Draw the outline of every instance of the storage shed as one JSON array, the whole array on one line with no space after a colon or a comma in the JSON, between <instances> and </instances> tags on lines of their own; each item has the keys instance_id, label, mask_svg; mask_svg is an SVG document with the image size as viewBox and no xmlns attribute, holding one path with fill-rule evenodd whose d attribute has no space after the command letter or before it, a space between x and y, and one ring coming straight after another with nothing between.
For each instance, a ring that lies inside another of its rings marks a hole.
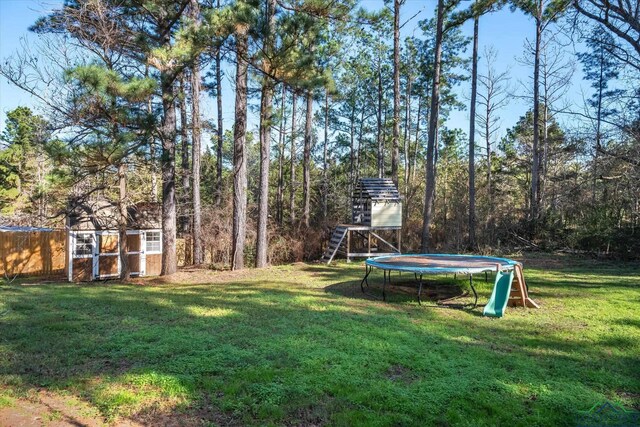
<instances>
[{"instance_id":1,"label":"storage shed","mask_svg":"<svg viewBox=\"0 0 640 427\"><path fill-rule=\"evenodd\" d=\"M117 277L121 274L120 239L117 220L119 216L117 206L105 201L90 202L71 203L67 217L68 242L67 247L68 255L67 276L69 281L87 281ZM131 205L128 210L127 227L128 263L132 276L142 276L159 275L161 268L162 246L161 218L160 205L155 203Z\"/></svg>"}]
</instances>

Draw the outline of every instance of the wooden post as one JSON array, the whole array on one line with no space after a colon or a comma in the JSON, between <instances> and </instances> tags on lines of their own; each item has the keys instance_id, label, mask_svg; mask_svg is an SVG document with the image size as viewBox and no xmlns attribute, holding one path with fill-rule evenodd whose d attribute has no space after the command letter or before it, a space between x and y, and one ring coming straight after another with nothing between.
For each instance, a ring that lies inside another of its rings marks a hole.
<instances>
[{"instance_id":1,"label":"wooden post","mask_svg":"<svg viewBox=\"0 0 640 427\"><path fill-rule=\"evenodd\" d=\"M519 265L515 265L515 271L516 281L518 288L518 296L520 297L523 308L527 306L528 293L527 295L526 285L521 267Z\"/></svg>"},{"instance_id":2,"label":"wooden post","mask_svg":"<svg viewBox=\"0 0 640 427\"><path fill-rule=\"evenodd\" d=\"M348 263L350 262L351 244L351 231L349 228L347 231L347 249L346 258Z\"/></svg>"},{"instance_id":3,"label":"wooden post","mask_svg":"<svg viewBox=\"0 0 640 427\"><path fill-rule=\"evenodd\" d=\"M371 251L371 234L368 230L367 232L368 248L368 252L370 255Z\"/></svg>"}]
</instances>

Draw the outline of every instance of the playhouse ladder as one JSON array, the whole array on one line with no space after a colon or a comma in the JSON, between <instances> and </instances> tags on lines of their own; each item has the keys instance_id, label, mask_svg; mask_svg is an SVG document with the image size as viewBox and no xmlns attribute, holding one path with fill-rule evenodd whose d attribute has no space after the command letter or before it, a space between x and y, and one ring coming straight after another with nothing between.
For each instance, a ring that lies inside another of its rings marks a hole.
<instances>
[{"instance_id":1,"label":"playhouse ladder","mask_svg":"<svg viewBox=\"0 0 640 427\"><path fill-rule=\"evenodd\" d=\"M515 280L512 285L508 303L509 306L518 306L534 308L539 308L539 305L536 303L529 297L527 287L524 278L522 267L520 264L516 264L514 271Z\"/></svg>"},{"instance_id":2,"label":"playhouse ladder","mask_svg":"<svg viewBox=\"0 0 640 427\"><path fill-rule=\"evenodd\" d=\"M327 248L322 258L324 259L328 259L327 264L330 264L333 259L338 251L348 232L348 227L342 225L335 228L332 235Z\"/></svg>"}]
</instances>

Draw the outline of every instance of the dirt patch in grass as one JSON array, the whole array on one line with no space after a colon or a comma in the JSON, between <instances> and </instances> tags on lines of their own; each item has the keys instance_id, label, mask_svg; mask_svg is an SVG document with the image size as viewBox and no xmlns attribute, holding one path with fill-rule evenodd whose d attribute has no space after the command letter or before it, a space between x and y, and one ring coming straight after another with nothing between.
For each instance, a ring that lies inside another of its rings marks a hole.
<instances>
[{"instance_id":1,"label":"dirt patch in grass","mask_svg":"<svg viewBox=\"0 0 640 427\"><path fill-rule=\"evenodd\" d=\"M229 271L217 271L194 267L181 268L178 272L168 276L147 277L132 279L131 283L143 285L187 284L201 284L218 283L230 281L235 281L255 277L251 270Z\"/></svg>"},{"instance_id":2,"label":"dirt patch in grass","mask_svg":"<svg viewBox=\"0 0 640 427\"><path fill-rule=\"evenodd\" d=\"M209 399L205 397L204 399L196 404L191 406L170 411L159 409L152 406L145 409L131 416L131 419L145 426L184 427L199 427L207 425L214 425L234 427L244 425L232 415L221 412L212 405Z\"/></svg>"},{"instance_id":3,"label":"dirt patch in grass","mask_svg":"<svg viewBox=\"0 0 640 427\"><path fill-rule=\"evenodd\" d=\"M293 419L285 424L291 426L318 427L323 426L329 423L317 408L313 406L303 408L299 408L291 417Z\"/></svg>"},{"instance_id":4,"label":"dirt patch in grass","mask_svg":"<svg viewBox=\"0 0 640 427\"><path fill-rule=\"evenodd\" d=\"M391 381L397 382L401 382L407 384L411 383L414 379L411 369L401 365L395 364L390 366L386 372L386 377Z\"/></svg>"},{"instance_id":5,"label":"dirt patch in grass","mask_svg":"<svg viewBox=\"0 0 640 427\"><path fill-rule=\"evenodd\" d=\"M213 270L200 266L179 267L179 271L171 275L164 276L133 277L125 284L131 284L147 286L172 285L197 285L225 283L243 281L256 281L261 277L271 279L281 277L289 277L293 272L276 267L268 267L261 269L248 269L234 271L228 270ZM57 285L65 282L65 279L61 277L59 281L48 278L31 277L18 279L11 284L15 285L26 286ZM112 285L123 284L119 279L110 279L106 280L80 283L89 286L99 286L103 285L108 286Z\"/></svg>"},{"instance_id":6,"label":"dirt patch in grass","mask_svg":"<svg viewBox=\"0 0 640 427\"><path fill-rule=\"evenodd\" d=\"M346 297L367 300L382 298L382 278L370 278L369 282L369 286L365 285L365 292L363 293L360 286L360 281L350 281L333 284L325 287L326 292ZM468 294L462 288L461 284L453 282L445 279L444 281L434 280L424 280L421 296L424 301L429 301L434 302L462 296ZM399 280L394 277L391 284L387 283L386 288L386 293L388 297L399 297L404 300L411 300L415 301L417 299L418 285L417 281L404 278Z\"/></svg>"},{"instance_id":7,"label":"dirt patch in grass","mask_svg":"<svg viewBox=\"0 0 640 427\"><path fill-rule=\"evenodd\" d=\"M284 270L272 267L268 267L261 269L247 269L234 271L226 270L212 270L200 267L183 267L177 272L168 276L157 276L131 279L130 283L142 285L165 285L169 284L174 285L190 285L213 284L246 281L259 281L255 279L263 278L271 280L278 277L286 277L291 274Z\"/></svg>"},{"instance_id":8,"label":"dirt patch in grass","mask_svg":"<svg viewBox=\"0 0 640 427\"><path fill-rule=\"evenodd\" d=\"M170 410L160 405L150 405L126 418L121 417L111 420L105 420L95 407L71 395L61 395L51 391L40 390L26 397L13 399L11 404L0 408L0 427L39 427L43 426L52 427L135 427L152 426L175 427L198 427L211 424L229 426L240 426L243 424L231 415L219 412L206 398L197 404L192 406Z\"/></svg>"},{"instance_id":9,"label":"dirt patch in grass","mask_svg":"<svg viewBox=\"0 0 640 427\"><path fill-rule=\"evenodd\" d=\"M337 403L333 397L325 396L316 402L299 408L289 415L288 419L282 424L287 426L306 427L319 427L329 425L331 413L337 411Z\"/></svg>"},{"instance_id":10,"label":"dirt patch in grass","mask_svg":"<svg viewBox=\"0 0 640 427\"><path fill-rule=\"evenodd\" d=\"M92 427L100 427L106 425L98 411L89 404L71 396L63 396L50 391L40 390L25 398L16 398L12 405L0 408L0 425L4 427L38 427L42 426L53 427L81 426ZM131 420L121 420L110 425L121 427L141 427L144 425Z\"/></svg>"},{"instance_id":11,"label":"dirt patch in grass","mask_svg":"<svg viewBox=\"0 0 640 427\"><path fill-rule=\"evenodd\" d=\"M631 409L632 408L636 411L640 411L640 393L634 393L625 391L621 391L621 392L616 393L620 398L626 401L630 402Z\"/></svg>"}]
</instances>

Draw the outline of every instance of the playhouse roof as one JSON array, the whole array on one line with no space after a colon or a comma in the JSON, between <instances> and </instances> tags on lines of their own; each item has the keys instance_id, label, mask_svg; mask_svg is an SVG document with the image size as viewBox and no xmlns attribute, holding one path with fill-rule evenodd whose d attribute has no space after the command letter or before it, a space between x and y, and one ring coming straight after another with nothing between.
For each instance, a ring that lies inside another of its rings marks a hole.
<instances>
[{"instance_id":1,"label":"playhouse roof","mask_svg":"<svg viewBox=\"0 0 640 427\"><path fill-rule=\"evenodd\" d=\"M354 198L368 198L374 201L385 201L400 202L401 198L399 192L391 179L387 178L361 178L358 183L354 191Z\"/></svg>"}]
</instances>

